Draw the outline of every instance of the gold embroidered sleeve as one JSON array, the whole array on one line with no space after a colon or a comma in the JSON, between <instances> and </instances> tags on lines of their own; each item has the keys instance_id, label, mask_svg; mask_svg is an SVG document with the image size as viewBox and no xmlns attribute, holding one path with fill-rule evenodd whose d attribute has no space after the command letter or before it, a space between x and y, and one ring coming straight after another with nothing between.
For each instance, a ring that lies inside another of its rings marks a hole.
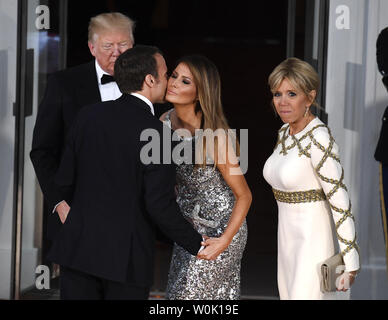
<instances>
[{"instance_id":1,"label":"gold embroidered sleeve","mask_svg":"<svg viewBox=\"0 0 388 320\"><path fill-rule=\"evenodd\" d=\"M324 127L316 130L310 133L310 138L312 143L311 152L311 159L313 167L328 201L330 206L335 225L338 242L346 267L346 271L351 271L358 270L360 265L359 258L359 249L356 241L355 220L351 210L351 202L349 197L347 188L344 182L344 171L341 165L339 155L339 150L328 128Z\"/></svg>"}]
</instances>

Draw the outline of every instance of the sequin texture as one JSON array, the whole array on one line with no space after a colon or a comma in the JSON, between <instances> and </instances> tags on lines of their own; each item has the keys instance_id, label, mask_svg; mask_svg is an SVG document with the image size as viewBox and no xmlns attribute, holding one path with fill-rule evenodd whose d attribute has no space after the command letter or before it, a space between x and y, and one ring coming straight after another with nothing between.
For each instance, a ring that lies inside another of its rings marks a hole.
<instances>
[{"instance_id":1,"label":"sequin texture","mask_svg":"<svg viewBox=\"0 0 388 320\"><path fill-rule=\"evenodd\" d=\"M245 220L228 247L215 261L202 260L195 257L176 244L174 246L167 287L166 299L193 300L240 299L240 275L241 261L247 238L247 226ZM193 222L194 227L200 233L212 237L220 237L227 226L234 204L235 199L233 193L223 179L219 171L211 166L195 169L193 165L183 164L177 167L178 194L177 201L182 213L188 220Z\"/></svg>"},{"instance_id":2,"label":"sequin texture","mask_svg":"<svg viewBox=\"0 0 388 320\"><path fill-rule=\"evenodd\" d=\"M248 231L245 219L239 230L234 237L228 248L213 261L198 259L176 244L174 245L166 292L166 299L189 300L236 300L240 298L240 277L241 261L246 244ZM221 236L226 228L235 202L234 194L223 178L219 170L211 165L204 167L195 167L191 164L183 164L177 166L177 202L184 217L191 221L194 227L200 234L215 237Z\"/></svg>"}]
</instances>

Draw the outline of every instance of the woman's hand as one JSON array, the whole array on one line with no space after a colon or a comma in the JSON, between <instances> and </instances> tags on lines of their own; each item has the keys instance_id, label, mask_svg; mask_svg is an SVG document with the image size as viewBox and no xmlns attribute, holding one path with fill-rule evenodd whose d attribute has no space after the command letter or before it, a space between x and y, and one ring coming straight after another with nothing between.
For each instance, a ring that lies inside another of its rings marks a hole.
<instances>
[{"instance_id":1,"label":"woman's hand","mask_svg":"<svg viewBox=\"0 0 388 320\"><path fill-rule=\"evenodd\" d=\"M337 291L339 291L346 292L353 284L355 280L357 273L357 271L352 271L350 272L344 272L339 278L337 284Z\"/></svg>"},{"instance_id":2,"label":"woman's hand","mask_svg":"<svg viewBox=\"0 0 388 320\"><path fill-rule=\"evenodd\" d=\"M205 242L206 248L199 252L197 256L198 258L208 260L215 260L229 245L231 241L231 239L230 239L223 235L224 236L222 236L218 238L207 238Z\"/></svg>"}]
</instances>

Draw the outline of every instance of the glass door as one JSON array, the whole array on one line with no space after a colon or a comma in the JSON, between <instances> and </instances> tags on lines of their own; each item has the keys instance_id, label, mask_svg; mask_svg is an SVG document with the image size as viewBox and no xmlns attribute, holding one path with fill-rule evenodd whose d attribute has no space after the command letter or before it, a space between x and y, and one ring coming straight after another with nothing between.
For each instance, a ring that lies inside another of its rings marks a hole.
<instances>
[{"instance_id":1,"label":"glass door","mask_svg":"<svg viewBox=\"0 0 388 320\"><path fill-rule=\"evenodd\" d=\"M11 284L12 274L13 212L14 174L13 176L15 145L15 119L13 115L13 105L16 95L16 72L17 32L17 20L18 14L17 5L17 1L11 0L0 0L0 156L0 261L0 299L9 299L11 296Z\"/></svg>"},{"instance_id":2,"label":"glass door","mask_svg":"<svg viewBox=\"0 0 388 320\"><path fill-rule=\"evenodd\" d=\"M51 276L48 266L42 265L43 213L43 198L29 155L31 150L33 131L39 104L45 89L48 74L64 67L63 42L66 24L62 23L65 18L67 0L56 1L28 0L19 0L17 8L18 15L17 22L18 28L17 43L16 94L14 112L15 150L14 155L13 182L14 186L13 203L13 217L11 298L17 299L26 298L32 291L49 289ZM7 2L17 2L12 0Z\"/></svg>"}]
</instances>

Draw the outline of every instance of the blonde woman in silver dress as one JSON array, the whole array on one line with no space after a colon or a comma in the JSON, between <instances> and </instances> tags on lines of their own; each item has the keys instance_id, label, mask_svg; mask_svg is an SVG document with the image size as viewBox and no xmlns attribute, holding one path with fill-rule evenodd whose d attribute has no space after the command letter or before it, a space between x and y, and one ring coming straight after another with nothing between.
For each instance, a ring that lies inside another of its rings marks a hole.
<instances>
[{"instance_id":1,"label":"blonde woman in silver dress","mask_svg":"<svg viewBox=\"0 0 388 320\"><path fill-rule=\"evenodd\" d=\"M203 154L202 160L197 162L186 161L177 166L177 201L182 213L193 225L196 230L211 238L205 241L210 245L199 253L198 257L210 257L206 260L198 259L175 243L169 272L166 299L191 300L227 300L240 298L240 273L241 261L247 239L247 227L245 219L251 203L251 192L242 174L232 174L235 170L239 171L237 155L227 133L229 128L221 105L221 86L219 74L215 65L204 56L194 55L184 57L178 62L168 82L166 100L173 104L174 108L162 115L161 119L180 136L184 143L193 150L193 155ZM225 135L219 136L212 147L210 141L206 140L203 146L199 144L201 137L195 133L199 129L221 130Z\"/></svg>"},{"instance_id":2,"label":"blonde woman in silver dress","mask_svg":"<svg viewBox=\"0 0 388 320\"><path fill-rule=\"evenodd\" d=\"M319 86L319 78L314 69L307 63L296 58L289 58L276 67L269 77L269 85L273 95L273 104L277 113L285 124L278 131L278 140L273 153L266 162L263 171L266 181L272 186L278 207L278 288L281 299L341 299L349 296L339 291L346 292L353 283L360 266L359 251L356 241L355 225L347 188L344 182L344 172L339 160L339 149L328 127L318 118L312 114L310 108L315 102ZM320 263L335 254L335 243L336 239L345 264L345 271L340 277L337 292L321 293L319 272Z\"/></svg>"}]
</instances>

